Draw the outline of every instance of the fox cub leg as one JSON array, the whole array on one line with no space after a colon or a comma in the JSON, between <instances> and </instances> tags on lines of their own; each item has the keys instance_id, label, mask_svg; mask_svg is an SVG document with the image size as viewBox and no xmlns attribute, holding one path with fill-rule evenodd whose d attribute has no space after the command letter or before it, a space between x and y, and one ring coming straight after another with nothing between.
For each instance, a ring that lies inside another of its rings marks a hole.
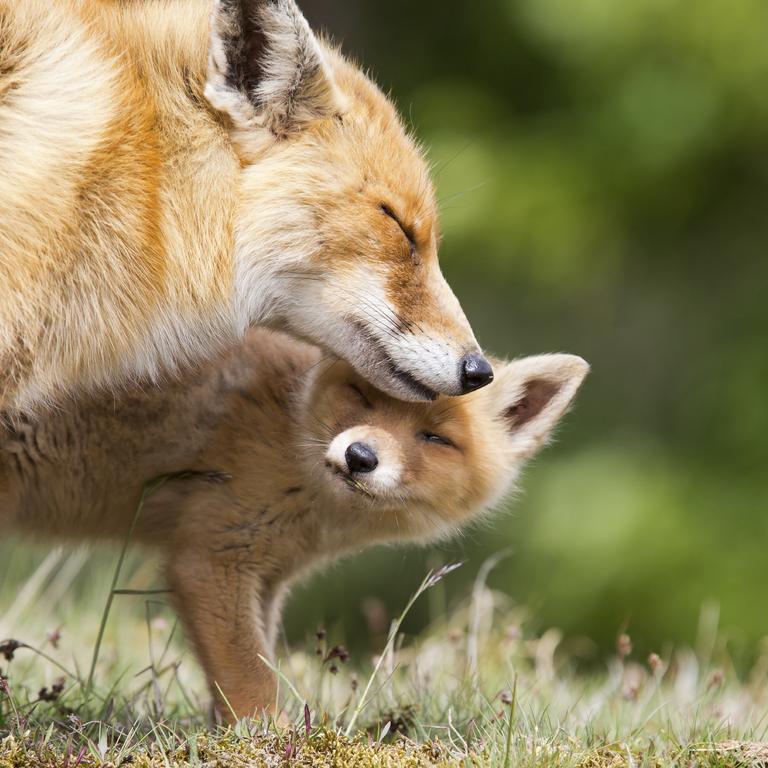
<instances>
[{"instance_id":1,"label":"fox cub leg","mask_svg":"<svg viewBox=\"0 0 768 768\"><path fill-rule=\"evenodd\" d=\"M217 710L225 721L274 712L276 685L273 672L258 657L271 658L274 629L270 626L271 600L264 592L256 565L244 557L242 551L221 551L208 547L191 547L186 545L177 549L168 561L167 576L177 609L189 639L195 648L208 680Z\"/></svg>"}]
</instances>

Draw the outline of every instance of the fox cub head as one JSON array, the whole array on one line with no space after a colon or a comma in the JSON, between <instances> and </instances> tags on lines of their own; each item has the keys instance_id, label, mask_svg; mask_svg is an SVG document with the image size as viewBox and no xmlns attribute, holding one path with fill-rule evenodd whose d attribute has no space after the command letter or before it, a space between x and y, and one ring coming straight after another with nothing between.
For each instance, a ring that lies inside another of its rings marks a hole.
<instances>
[{"instance_id":1,"label":"fox cub head","mask_svg":"<svg viewBox=\"0 0 768 768\"><path fill-rule=\"evenodd\" d=\"M577 356L557 354L526 358L505 363L496 361L496 379L489 387L461 398L442 397L431 403L406 403L392 398L362 380L349 366L338 362L317 373L308 390L302 428L309 449L308 466L322 491L335 500L334 508L359 512L352 518L382 538L428 538L452 532L477 513L494 507L511 489L523 465L546 443L553 429L571 403L590 367Z\"/></svg>"},{"instance_id":2,"label":"fox cub head","mask_svg":"<svg viewBox=\"0 0 768 768\"><path fill-rule=\"evenodd\" d=\"M215 0L205 97L222 114L243 170L235 222L236 304L240 320L280 328L333 351L379 388L404 400L429 400L438 394L461 395L489 383L494 371L479 350L468 322L439 268L437 254L440 237L433 189L421 151L407 134L392 104L360 70L315 36L293 0Z\"/></svg>"}]
</instances>

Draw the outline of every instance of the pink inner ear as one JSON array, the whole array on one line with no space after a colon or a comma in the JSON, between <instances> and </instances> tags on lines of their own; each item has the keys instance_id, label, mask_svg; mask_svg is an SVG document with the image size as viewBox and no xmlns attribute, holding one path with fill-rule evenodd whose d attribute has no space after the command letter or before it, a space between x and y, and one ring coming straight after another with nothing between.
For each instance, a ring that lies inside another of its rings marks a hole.
<instances>
[{"instance_id":1,"label":"pink inner ear","mask_svg":"<svg viewBox=\"0 0 768 768\"><path fill-rule=\"evenodd\" d=\"M539 415L560 389L560 385L554 382L540 379L534 379L526 382L523 395L519 401L504 412L504 417L509 421L510 427L516 429L522 426Z\"/></svg>"}]
</instances>

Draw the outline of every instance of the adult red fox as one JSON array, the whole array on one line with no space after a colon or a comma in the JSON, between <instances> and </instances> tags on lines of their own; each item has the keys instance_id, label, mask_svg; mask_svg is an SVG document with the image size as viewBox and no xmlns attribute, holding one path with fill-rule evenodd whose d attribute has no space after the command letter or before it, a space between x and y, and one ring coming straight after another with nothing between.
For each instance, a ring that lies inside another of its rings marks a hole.
<instances>
[{"instance_id":1,"label":"adult red fox","mask_svg":"<svg viewBox=\"0 0 768 768\"><path fill-rule=\"evenodd\" d=\"M155 377L187 358L205 356L252 324L284 329L342 356L370 381L391 394L413 400L463 393L488 383L493 375L436 261L439 234L433 190L422 154L404 129L392 104L361 71L313 34L293 0L0 0L0 409L26 410L68 391L143 376Z\"/></svg>"},{"instance_id":2,"label":"adult red fox","mask_svg":"<svg viewBox=\"0 0 768 768\"><path fill-rule=\"evenodd\" d=\"M496 505L512 487L524 463L540 449L576 394L589 366L572 355L547 355L496 364L496 379L490 386L460 398L441 397L432 402L406 403L374 388L341 361L324 361L318 350L279 334L253 330L243 344L179 382L80 399L75 408L47 413L34 420L20 416L0 432L0 532L9 527L39 537L125 540L144 484L157 474L216 470L229 479L216 483L190 477L169 481L148 499L138 518L133 538L164 553L174 601L215 694L226 698L222 714L252 715L275 704L275 685L272 673L259 657L272 654L283 601L290 584L320 563L376 543L401 540L428 540L448 535Z\"/></svg>"}]
</instances>

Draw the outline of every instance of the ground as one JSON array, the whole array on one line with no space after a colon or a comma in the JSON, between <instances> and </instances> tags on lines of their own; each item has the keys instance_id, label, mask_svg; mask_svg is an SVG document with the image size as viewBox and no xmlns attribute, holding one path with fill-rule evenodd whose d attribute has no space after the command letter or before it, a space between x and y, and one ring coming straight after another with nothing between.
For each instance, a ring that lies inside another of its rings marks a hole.
<instances>
[{"instance_id":1,"label":"ground","mask_svg":"<svg viewBox=\"0 0 768 768\"><path fill-rule=\"evenodd\" d=\"M280 725L270 721L243 721L229 730L211 723L205 688L162 595L143 588L155 564L132 564L123 575L129 586L115 594L109 614L104 611L115 559L95 558L83 551L54 550L15 586L4 572L0 631L0 768L119 766L522 766L602 768L653 766L768 766L767 722L768 706L768 655L758 658L750 674L741 680L705 630L695 652L680 648L638 659L629 636L619 635L614 656L591 672L580 671L578 642L564 642L557 630L533 633L528 614L485 586L481 573L468 600L416 638L403 635L396 620L381 654L369 658L366 650L335 645L319 630L304 647L282 649L278 668L284 713ZM426 579L414 594L413 603L452 578L448 568ZM96 640L103 622L106 630L98 651Z\"/></svg>"}]
</instances>

